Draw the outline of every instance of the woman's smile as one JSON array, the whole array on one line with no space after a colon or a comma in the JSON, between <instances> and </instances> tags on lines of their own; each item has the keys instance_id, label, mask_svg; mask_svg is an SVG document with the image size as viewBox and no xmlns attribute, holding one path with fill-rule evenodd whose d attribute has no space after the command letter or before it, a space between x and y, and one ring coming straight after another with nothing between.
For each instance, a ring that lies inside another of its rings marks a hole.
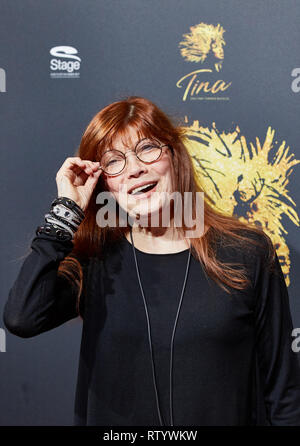
<instances>
[{"instance_id":1,"label":"woman's smile","mask_svg":"<svg viewBox=\"0 0 300 446\"><path fill-rule=\"evenodd\" d=\"M149 184L148 188L145 188L145 192L136 190L133 190L133 192L129 192L129 194L135 198L139 199L148 198L153 192L157 191L157 189L158 181L157 181ZM149 185L151 184L151 186ZM135 189L137 189L136 187Z\"/></svg>"}]
</instances>

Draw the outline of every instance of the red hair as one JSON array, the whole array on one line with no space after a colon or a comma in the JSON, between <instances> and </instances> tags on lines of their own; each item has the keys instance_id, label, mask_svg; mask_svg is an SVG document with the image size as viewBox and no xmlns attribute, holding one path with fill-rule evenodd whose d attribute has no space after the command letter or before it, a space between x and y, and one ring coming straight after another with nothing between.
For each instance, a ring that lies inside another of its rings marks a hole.
<instances>
[{"instance_id":1,"label":"red hair","mask_svg":"<svg viewBox=\"0 0 300 446\"><path fill-rule=\"evenodd\" d=\"M222 246L245 248L260 245L265 248L267 242L269 260L274 261L275 250L270 237L260 228L253 224L240 222L237 217L223 214L211 207L205 194L195 173L192 160L185 146L186 130L183 125L175 124L173 118L160 110L156 105L147 99L135 96L131 96L123 100L109 104L96 114L88 125L83 135L78 149L75 155L85 160L100 161L101 153L106 149L111 146L116 135L120 136L123 142L127 141L129 127L135 130L139 137L154 137L162 142L171 146L173 154L173 191L179 191L183 198L184 192L192 192L193 201L193 217L195 217L196 192L200 192L204 192L204 224L208 229L200 238L189 238L193 255L203 266L206 273L228 293L230 293L226 286L240 290L252 285L244 266L236 263L221 263L217 257L216 240L222 240ZM131 226L123 227L99 227L96 222L96 214L98 210L96 203L96 195L107 188L102 174L90 199L89 204L85 211L85 216L74 237L74 246L72 251L59 265L58 273L65 276L78 286L77 310L80 316L79 305L83 282L83 273L79 259L100 255L106 243L114 243L127 234ZM256 235L260 235L263 239L258 241ZM118 222L118 211L115 218ZM183 230L186 229L183 222Z\"/></svg>"}]
</instances>

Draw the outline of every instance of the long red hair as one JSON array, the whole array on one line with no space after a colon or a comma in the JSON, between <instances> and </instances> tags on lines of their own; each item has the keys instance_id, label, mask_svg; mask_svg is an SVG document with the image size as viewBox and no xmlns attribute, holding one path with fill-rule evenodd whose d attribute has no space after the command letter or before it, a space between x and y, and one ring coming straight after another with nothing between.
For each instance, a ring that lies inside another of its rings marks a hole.
<instances>
[{"instance_id":1,"label":"long red hair","mask_svg":"<svg viewBox=\"0 0 300 446\"><path fill-rule=\"evenodd\" d=\"M173 157L173 191L179 191L183 198L184 192L192 192L193 201L193 216L196 216L196 192L204 192L204 222L208 229L200 238L189 238L193 255L202 265L206 273L222 287L229 294L231 290L226 287L242 290L252 285L244 265L234 263L222 263L217 257L216 240L222 240L222 246L238 246L244 249L254 247L258 244L262 246L268 246L268 258L272 263L275 253L275 249L269 236L259 227L239 221L237 217L228 215L215 210L209 203L209 199L205 194L195 173L192 160L185 146L186 128L182 125L175 123L175 118L165 113L149 100L142 97L132 96L122 100L109 104L97 113L88 125L83 135L78 149L75 155L85 160L99 161L103 151L113 145L114 136L118 135L125 142L127 137L128 127L133 128L140 137L153 137L172 147ZM78 285L77 309L80 316L79 307L80 297L83 284L83 272L79 259L97 256L101 253L106 243L115 243L130 230L130 226L122 227L101 227L97 225L96 214L99 208L96 204L96 196L102 191L107 190L103 175L101 175L85 211L85 216L74 237L74 246L71 252L60 264L57 272ZM261 235L262 239L260 244L255 234ZM186 229L184 223L182 230ZM118 211L116 217L118 222Z\"/></svg>"}]
</instances>

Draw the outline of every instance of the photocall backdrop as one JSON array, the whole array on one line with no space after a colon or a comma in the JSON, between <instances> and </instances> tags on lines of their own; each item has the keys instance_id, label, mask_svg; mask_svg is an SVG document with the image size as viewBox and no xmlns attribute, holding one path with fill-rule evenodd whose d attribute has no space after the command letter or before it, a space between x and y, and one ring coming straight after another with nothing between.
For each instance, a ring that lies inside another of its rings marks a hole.
<instances>
[{"instance_id":1,"label":"photocall backdrop","mask_svg":"<svg viewBox=\"0 0 300 446\"><path fill-rule=\"evenodd\" d=\"M182 119L189 130L188 148L206 191L214 201L216 207L236 215L243 221L256 221L274 241L286 280L295 330L291 334L291 348L299 358L300 340L300 251L299 228L300 178L299 172L300 154L300 62L299 55L300 33L300 2L295 0L206 0L53 0L49 2L34 0L0 0L0 14L1 208L1 312L38 225L42 223L52 201L57 195L55 176L65 159L74 155L84 130L91 119L104 106L130 95L147 97L170 115ZM32 338L19 338L6 331L1 317L0 395L0 425L72 425L72 420L82 324L78 317L57 328Z\"/></svg>"}]
</instances>

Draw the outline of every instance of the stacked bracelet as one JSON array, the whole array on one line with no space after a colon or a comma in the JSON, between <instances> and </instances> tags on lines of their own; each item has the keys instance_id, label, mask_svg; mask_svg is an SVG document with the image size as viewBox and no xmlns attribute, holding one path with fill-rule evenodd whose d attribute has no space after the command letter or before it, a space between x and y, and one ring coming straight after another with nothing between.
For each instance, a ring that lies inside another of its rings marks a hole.
<instances>
[{"instance_id":1,"label":"stacked bracelet","mask_svg":"<svg viewBox=\"0 0 300 446\"><path fill-rule=\"evenodd\" d=\"M74 238L74 235L83 219L85 215L83 210L78 206L76 202L66 197L59 197L52 201L51 206L50 212L45 215L46 224L37 228L36 233L37 235L43 233L55 236L59 240L70 240Z\"/></svg>"},{"instance_id":2,"label":"stacked bracelet","mask_svg":"<svg viewBox=\"0 0 300 446\"><path fill-rule=\"evenodd\" d=\"M51 204L52 207L56 205L57 204L61 204L65 205L68 209L72 210L78 217L83 219L84 217L84 212L77 204L77 203L70 199L65 197L59 197L54 200L53 201Z\"/></svg>"},{"instance_id":3,"label":"stacked bracelet","mask_svg":"<svg viewBox=\"0 0 300 446\"><path fill-rule=\"evenodd\" d=\"M54 236L56 239L61 240L70 240L72 239L72 235L66 231L60 228L53 224L46 223L45 225L39 226L36 230L36 235L43 234Z\"/></svg>"}]
</instances>

